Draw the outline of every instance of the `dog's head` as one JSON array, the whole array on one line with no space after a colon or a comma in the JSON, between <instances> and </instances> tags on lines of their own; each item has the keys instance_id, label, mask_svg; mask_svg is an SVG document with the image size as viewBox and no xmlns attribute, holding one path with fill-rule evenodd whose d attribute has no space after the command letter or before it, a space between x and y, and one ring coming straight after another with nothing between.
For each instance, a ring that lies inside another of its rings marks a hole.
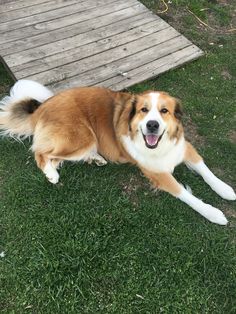
<instances>
[{"instance_id":1,"label":"dog's head","mask_svg":"<svg viewBox=\"0 0 236 314\"><path fill-rule=\"evenodd\" d=\"M126 105L130 113L127 116L129 128L129 132L132 139L141 141L147 148L152 149L157 148L164 135L169 137L171 139L178 138L182 130L181 120L182 112L180 101L177 99L164 92L149 91L142 94L133 96Z\"/></svg>"}]
</instances>

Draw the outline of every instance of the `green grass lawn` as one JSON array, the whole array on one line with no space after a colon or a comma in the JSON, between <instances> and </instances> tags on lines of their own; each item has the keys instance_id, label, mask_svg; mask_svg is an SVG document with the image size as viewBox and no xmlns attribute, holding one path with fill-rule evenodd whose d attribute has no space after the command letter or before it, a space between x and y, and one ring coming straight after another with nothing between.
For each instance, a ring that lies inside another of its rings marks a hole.
<instances>
[{"instance_id":1,"label":"green grass lawn","mask_svg":"<svg viewBox=\"0 0 236 314\"><path fill-rule=\"evenodd\" d=\"M215 225L207 221L187 206L166 193L152 191L147 180L131 165L110 165L100 168L93 165L67 163L61 170L61 183L55 186L49 184L36 166L27 141L21 144L9 139L1 139L0 144L0 253L5 251L5 257L0 257L0 310L4 313L169 313L236 313L236 218L235 203L224 201L218 196L197 176L181 166L176 169L175 176L183 183L190 185L195 195L207 202L223 210L230 222L226 227ZM205 56L196 61L132 88L132 92L150 89L164 90L182 99L185 110L184 122L188 139L196 145L210 167L221 178L236 188L236 135L235 85L236 62L234 55L231 14L233 1L202 1L173 0L168 6L168 11L160 15L204 50ZM12 82L0 65L0 94L6 93ZM164 9L159 1L143 0L155 13ZM192 12L214 29L203 27L186 8Z\"/></svg>"}]
</instances>

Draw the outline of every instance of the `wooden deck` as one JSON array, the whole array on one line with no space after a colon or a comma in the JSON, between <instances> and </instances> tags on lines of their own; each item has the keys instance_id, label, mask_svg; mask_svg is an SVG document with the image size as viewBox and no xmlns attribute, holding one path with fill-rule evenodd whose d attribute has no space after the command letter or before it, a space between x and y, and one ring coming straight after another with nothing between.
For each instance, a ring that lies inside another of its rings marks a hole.
<instances>
[{"instance_id":1,"label":"wooden deck","mask_svg":"<svg viewBox=\"0 0 236 314\"><path fill-rule=\"evenodd\" d=\"M120 90L145 80L197 58L202 55L202 51L159 17L151 12L137 0L20 0L14 1L2 0L0 7L0 54L13 76L17 79L25 78L32 79L51 86L56 90L77 86L99 85L109 87L116 90Z\"/></svg>"}]
</instances>

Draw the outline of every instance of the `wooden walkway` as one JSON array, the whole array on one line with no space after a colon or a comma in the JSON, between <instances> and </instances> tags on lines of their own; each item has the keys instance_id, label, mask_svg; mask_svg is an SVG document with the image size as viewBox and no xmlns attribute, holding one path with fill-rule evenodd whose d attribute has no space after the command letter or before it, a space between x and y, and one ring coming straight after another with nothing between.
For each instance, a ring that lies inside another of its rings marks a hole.
<instances>
[{"instance_id":1,"label":"wooden walkway","mask_svg":"<svg viewBox=\"0 0 236 314\"><path fill-rule=\"evenodd\" d=\"M202 51L155 14L150 11L137 0L17 0L13 1L2 0L0 6L0 55L11 72L16 79L26 78L35 80L44 84L52 86L55 91L70 87L96 85L105 86L117 90L123 89L137 83L156 76L166 71L181 65L202 55Z\"/></svg>"}]
</instances>

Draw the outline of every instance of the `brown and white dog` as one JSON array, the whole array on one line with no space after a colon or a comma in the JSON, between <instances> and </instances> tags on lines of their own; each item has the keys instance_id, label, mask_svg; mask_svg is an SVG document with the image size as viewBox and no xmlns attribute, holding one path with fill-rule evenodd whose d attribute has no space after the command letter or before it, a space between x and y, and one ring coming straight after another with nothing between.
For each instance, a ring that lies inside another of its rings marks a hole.
<instances>
[{"instance_id":1,"label":"brown and white dog","mask_svg":"<svg viewBox=\"0 0 236 314\"><path fill-rule=\"evenodd\" d=\"M229 200L235 200L236 196L232 188L216 177L208 168L201 157L189 142L185 140L181 119L181 107L178 100L164 92L148 91L138 95L122 92L116 92L105 88L93 87L76 88L64 91L54 96L47 88L36 82L25 80L20 80L13 86L9 97L5 97L0 104L0 127L2 134L18 138L23 138L33 135L33 143L32 148L38 166L43 172L51 183L55 184L59 181L58 165L65 160L94 162L99 165L105 165L107 160L120 163L128 162L137 165L154 186L169 193L183 201L210 221L222 225L227 224L227 220L221 211L195 197L177 181L172 174L176 166L182 162L202 176L205 182L218 194L223 198Z\"/></svg>"}]
</instances>

